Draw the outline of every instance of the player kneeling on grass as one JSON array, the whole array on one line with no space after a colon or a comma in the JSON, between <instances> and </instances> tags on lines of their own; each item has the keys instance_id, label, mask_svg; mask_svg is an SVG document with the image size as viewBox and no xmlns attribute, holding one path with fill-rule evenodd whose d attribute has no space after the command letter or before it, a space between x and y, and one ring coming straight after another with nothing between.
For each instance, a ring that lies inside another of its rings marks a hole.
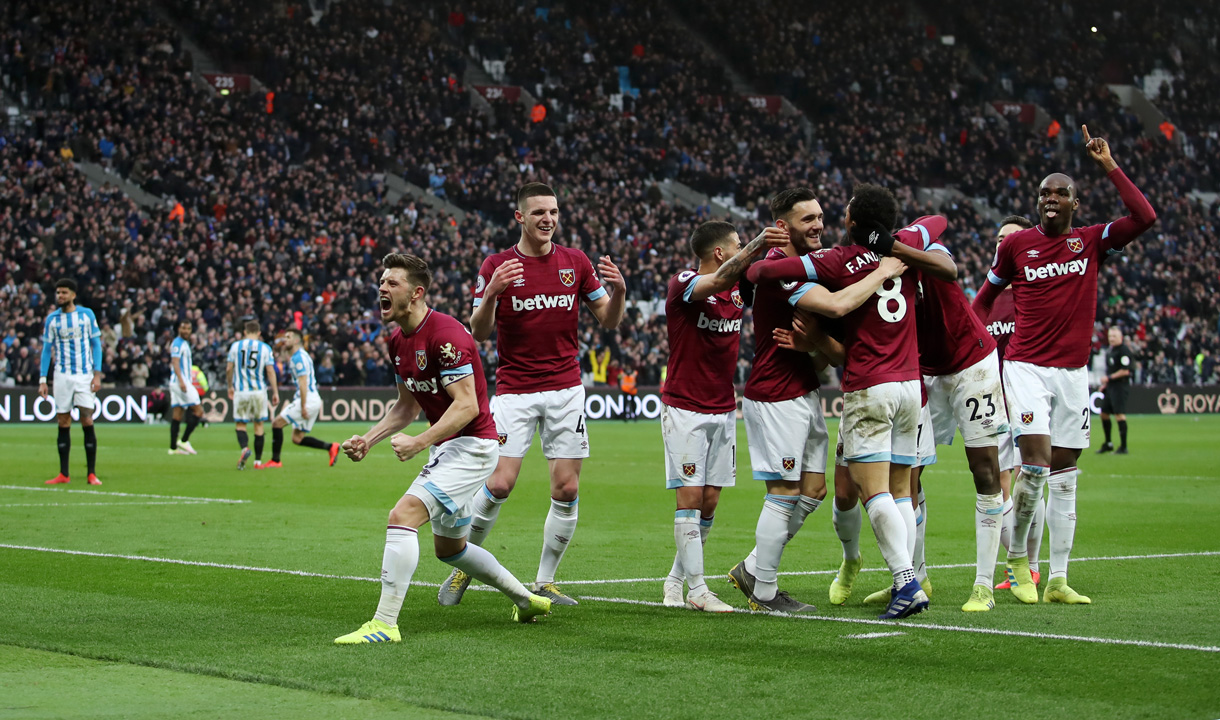
<instances>
[{"instance_id":1,"label":"player kneeling on grass","mask_svg":"<svg viewBox=\"0 0 1220 720\"><path fill-rule=\"evenodd\" d=\"M431 521L436 555L440 560L503 592L514 601L513 619L525 623L550 612L551 600L530 593L489 551L467 542L471 519L471 501L495 469L498 459L498 436L489 408L485 376L473 338L458 320L430 309L424 299L432 278L427 263L412 255L392 254L385 256L379 297L382 320L398 324L388 343L395 365L399 398L386 416L363 436L354 436L341 445L345 454L355 462L364 458L375 444L394 434L391 445L400 461L406 461L428 448L430 458L406 493L390 512L383 558L381 596L374 618L352 633L334 639L336 644L400 641L397 618L419 559L418 528ZM422 410L431 426L417 436L399 434Z\"/></svg>"}]
</instances>

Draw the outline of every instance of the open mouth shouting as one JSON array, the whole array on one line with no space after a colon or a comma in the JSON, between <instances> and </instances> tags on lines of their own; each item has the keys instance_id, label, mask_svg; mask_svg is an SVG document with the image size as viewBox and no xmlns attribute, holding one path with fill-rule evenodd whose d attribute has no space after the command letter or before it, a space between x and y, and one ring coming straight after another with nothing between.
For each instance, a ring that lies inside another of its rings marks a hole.
<instances>
[{"instance_id":1,"label":"open mouth shouting","mask_svg":"<svg viewBox=\"0 0 1220 720\"><path fill-rule=\"evenodd\" d=\"M379 297L380 312L383 317L388 316L393 306L392 298L387 294L381 293Z\"/></svg>"}]
</instances>

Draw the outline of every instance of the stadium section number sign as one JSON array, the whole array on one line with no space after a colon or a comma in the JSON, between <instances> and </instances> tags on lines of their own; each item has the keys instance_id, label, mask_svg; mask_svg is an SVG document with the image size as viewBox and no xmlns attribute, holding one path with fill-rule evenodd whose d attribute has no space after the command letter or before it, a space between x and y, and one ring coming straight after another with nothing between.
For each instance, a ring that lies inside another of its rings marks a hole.
<instances>
[{"instance_id":1,"label":"stadium section number sign","mask_svg":"<svg viewBox=\"0 0 1220 720\"><path fill-rule=\"evenodd\" d=\"M251 79L249 75L243 74L234 74L202 73L202 76L208 85L219 91L225 90L236 92L248 92L251 87Z\"/></svg>"},{"instance_id":2,"label":"stadium section number sign","mask_svg":"<svg viewBox=\"0 0 1220 720\"><path fill-rule=\"evenodd\" d=\"M521 91L521 87L517 86L474 86L474 89L488 101L501 100L505 100L509 102L516 102L520 99Z\"/></svg>"}]
</instances>

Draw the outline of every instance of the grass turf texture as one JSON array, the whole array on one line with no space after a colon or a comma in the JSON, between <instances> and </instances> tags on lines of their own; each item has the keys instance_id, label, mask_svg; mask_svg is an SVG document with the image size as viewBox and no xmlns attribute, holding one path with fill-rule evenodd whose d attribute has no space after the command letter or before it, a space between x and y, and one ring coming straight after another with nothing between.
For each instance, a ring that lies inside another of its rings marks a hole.
<instances>
[{"instance_id":1,"label":"grass turf texture","mask_svg":"<svg viewBox=\"0 0 1220 720\"><path fill-rule=\"evenodd\" d=\"M342 458L330 469L322 452L287 446L282 470L237 472L232 426L201 428L191 440L200 456L166 456L167 427L99 426L99 474L105 483L97 493L0 489L0 544L295 570L368 579L335 579L0 548L0 644L55 652L0 648L0 717L185 715L343 717L405 716L696 718L739 716L869 718L901 714L920 717L1027 717L1032 708L1054 707L1078 717L1220 717L1220 653L920 628L933 625L1208 646L1219 646L1220 556L1081 562L1072 566L1071 585L1094 600L1092 607L1021 606L1004 590L990 614L962 614L974 568L931 569L933 609L908 623L880 625L746 615L713 617L688 611L594 600L559 610L532 627L512 624L508 600L493 592L470 592L458 608L439 608L432 587L414 587L403 608L401 645L334 647L331 640L370 619L376 603L385 514L426 459L399 464L385 444L359 466ZM1220 551L1216 520L1220 507L1214 446L1220 419L1178 416L1132 418L1132 456L1083 456L1075 557ZM659 424L591 423L593 458L584 465L580 526L560 571L560 586L577 596L660 602L660 582L564 585L564 580L663 577L672 561L673 492L664 490ZM928 563L973 564L973 491L960 447L940 448L940 464L924 473L929 506ZM547 504L545 465L535 448L487 546L524 582L534 578ZM750 550L763 488L750 480L743 428L739 430L739 486L725 492L706 551L710 586L738 608L744 600L720 575ZM0 441L6 460L0 484L37 488L56 471L53 424L4 428ZM864 572L845 608L826 603L830 574L781 576L781 586L837 620L869 621L878 611L858 604L864 595L889 583L885 572ZM834 571L841 557L827 506L816 511L785 553L783 571ZM450 569L432 557L425 533L416 582L440 583ZM248 500L240 504L137 504L193 501L109 495L116 492ZM85 490L80 430L74 425L73 490ZM323 439L339 440L365 427L331 423L314 430ZM863 541L866 568L882 565L866 524ZM906 634L871 638L850 637L880 632Z\"/></svg>"}]
</instances>

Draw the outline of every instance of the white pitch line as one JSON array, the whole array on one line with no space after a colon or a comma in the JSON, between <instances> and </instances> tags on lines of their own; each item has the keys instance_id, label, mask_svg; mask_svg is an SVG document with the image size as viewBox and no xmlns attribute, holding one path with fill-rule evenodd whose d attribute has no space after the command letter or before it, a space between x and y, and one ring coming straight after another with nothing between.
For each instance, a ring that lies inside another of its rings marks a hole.
<instances>
[{"instance_id":1,"label":"white pitch line","mask_svg":"<svg viewBox=\"0 0 1220 720\"><path fill-rule=\"evenodd\" d=\"M894 631L892 632L880 632L842 635L841 637L849 639L870 639L890 637L903 636L907 634L907 633L899 631Z\"/></svg>"},{"instance_id":2,"label":"white pitch line","mask_svg":"<svg viewBox=\"0 0 1220 720\"><path fill-rule=\"evenodd\" d=\"M193 501L146 501L92 502L70 503L24 503L0 504L0 507L71 507L94 506L111 506L134 505L145 506L168 505L201 505L214 503L201 500Z\"/></svg>"},{"instance_id":3,"label":"white pitch line","mask_svg":"<svg viewBox=\"0 0 1220 720\"><path fill-rule=\"evenodd\" d=\"M28 491L62 493L87 494L96 496L117 497L138 497L171 500L181 500L198 501L210 503L243 504L251 503L251 500L218 498L210 498L168 495L118 492L60 488L9 485L0 485L0 490Z\"/></svg>"},{"instance_id":4,"label":"white pitch line","mask_svg":"<svg viewBox=\"0 0 1220 720\"><path fill-rule=\"evenodd\" d=\"M1220 646L1207 646L1188 644L1060 634L936 624L928 623L874 620L865 618L844 618L816 615L769 612L757 612L735 608L734 613L740 614L777 616L801 620L831 622L917 629L921 629L1040 639L1060 640L1101 644L1220 653ZM659 602L596 596L579 596L580 600L625 604L665 608L664 604Z\"/></svg>"},{"instance_id":5,"label":"white pitch line","mask_svg":"<svg viewBox=\"0 0 1220 720\"><path fill-rule=\"evenodd\" d=\"M316 578L373 582L380 582L380 578L329 574L286 569L164 558L136 555L130 555L84 551L0 543L0 548L80 556L130 560L178 565L279 574ZM439 588L441 584L413 581L410 586L418 586ZM483 591L494 591L494 588L478 586L469 589Z\"/></svg>"},{"instance_id":6,"label":"white pitch line","mask_svg":"<svg viewBox=\"0 0 1220 720\"><path fill-rule=\"evenodd\" d=\"M1083 557L1070 559L1071 563L1106 561L1158 559L1189 557L1201 557L1220 556L1220 550L1199 552L1171 553L1139 555ZM598 580L563 580L560 584L569 585L629 584L651 582L662 582L667 578L658 577L654 578L629 578ZM780 576L802 576L837 575L837 569L829 570L795 571L779 572ZM975 563L959 563L953 564L927 565L928 569L950 569L975 568ZM882 567L862 568L860 572L889 572L888 568ZM1005 564L1001 560L996 566Z\"/></svg>"}]
</instances>

